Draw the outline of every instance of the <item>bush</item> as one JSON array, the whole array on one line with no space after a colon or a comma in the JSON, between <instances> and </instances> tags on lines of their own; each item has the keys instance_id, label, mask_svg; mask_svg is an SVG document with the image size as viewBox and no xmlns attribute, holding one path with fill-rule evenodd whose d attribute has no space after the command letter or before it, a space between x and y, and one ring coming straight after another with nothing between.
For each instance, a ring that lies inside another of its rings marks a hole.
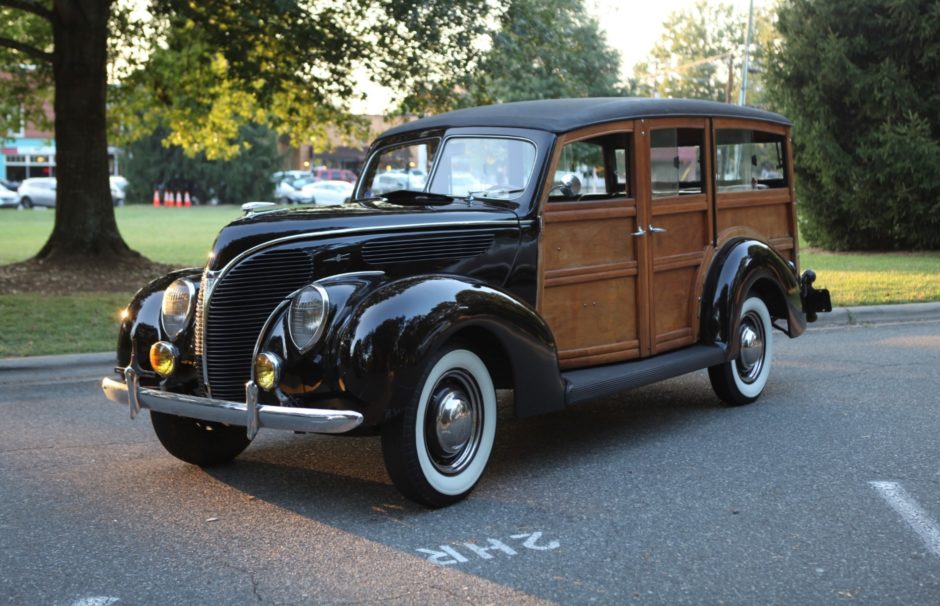
<instances>
[{"instance_id":1,"label":"bush","mask_svg":"<svg viewBox=\"0 0 940 606\"><path fill-rule=\"evenodd\" d=\"M887 250L940 249L940 36L940 7L926 0L897 0L889 4L879 0L789 0L780 5L778 28L783 40L775 49L769 70L769 85L782 111L794 120L795 166L803 232L809 243L833 249Z\"/></svg>"}]
</instances>

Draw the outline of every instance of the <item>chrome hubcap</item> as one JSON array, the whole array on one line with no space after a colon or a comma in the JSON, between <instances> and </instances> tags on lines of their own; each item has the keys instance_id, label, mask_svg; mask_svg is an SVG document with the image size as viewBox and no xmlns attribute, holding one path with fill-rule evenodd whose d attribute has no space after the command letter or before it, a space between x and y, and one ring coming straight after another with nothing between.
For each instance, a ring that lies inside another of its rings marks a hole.
<instances>
[{"instance_id":1,"label":"chrome hubcap","mask_svg":"<svg viewBox=\"0 0 940 606\"><path fill-rule=\"evenodd\" d=\"M764 327L760 317L757 313L750 311L742 318L739 335L740 350L736 361L738 373L743 381L749 384L755 382L760 375L764 364L765 348L765 336Z\"/></svg>"},{"instance_id":2,"label":"chrome hubcap","mask_svg":"<svg viewBox=\"0 0 940 606\"><path fill-rule=\"evenodd\" d=\"M429 458L437 470L448 475L454 475L463 471L472 461L479 446L482 435L482 396L473 376L461 369L453 369L442 375L433 389L425 417L425 439Z\"/></svg>"},{"instance_id":3,"label":"chrome hubcap","mask_svg":"<svg viewBox=\"0 0 940 606\"><path fill-rule=\"evenodd\" d=\"M438 407L436 429L438 444L443 452L451 455L460 451L467 443L471 435L473 419L470 410L466 394L455 391L446 394Z\"/></svg>"}]
</instances>

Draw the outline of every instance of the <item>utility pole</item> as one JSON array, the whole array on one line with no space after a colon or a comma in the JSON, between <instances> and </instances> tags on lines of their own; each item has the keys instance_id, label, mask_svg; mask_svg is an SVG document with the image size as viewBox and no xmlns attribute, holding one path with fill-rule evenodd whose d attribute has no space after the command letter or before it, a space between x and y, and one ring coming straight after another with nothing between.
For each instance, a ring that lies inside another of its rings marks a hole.
<instances>
[{"instance_id":1,"label":"utility pole","mask_svg":"<svg viewBox=\"0 0 940 606\"><path fill-rule=\"evenodd\" d=\"M742 69L742 82L738 104L742 106L745 104L748 84L749 58L753 32L753 13L754 1L750 0L748 26L746 39L745 54Z\"/></svg>"}]
</instances>

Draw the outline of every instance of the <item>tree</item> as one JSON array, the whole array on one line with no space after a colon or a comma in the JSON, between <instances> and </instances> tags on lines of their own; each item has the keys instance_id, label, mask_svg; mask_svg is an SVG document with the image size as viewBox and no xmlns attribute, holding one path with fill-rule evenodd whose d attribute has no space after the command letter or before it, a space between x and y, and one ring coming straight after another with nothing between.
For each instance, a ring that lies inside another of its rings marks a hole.
<instances>
[{"instance_id":1,"label":"tree","mask_svg":"<svg viewBox=\"0 0 940 606\"><path fill-rule=\"evenodd\" d=\"M275 134L266 126L247 124L242 126L236 144L241 150L229 160L209 160L204 151L190 157L181 146L163 144L170 132L163 127L157 129L153 134L133 142L127 147L126 174L129 182L127 200L150 202L153 190L162 187L170 191L186 190L204 203L215 197L221 203L239 204L247 201L270 199L273 186L269 176L279 167L280 157L278 153Z\"/></svg>"},{"instance_id":2,"label":"tree","mask_svg":"<svg viewBox=\"0 0 940 606\"><path fill-rule=\"evenodd\" d=\"M55 226L38 259L67 260L100 257L107 259L134 256L117 231L108 184L106 111L111 74L111 104L125 138L140 137L163 123L169 127L168 142L178 144L192 154L203 150L209 158L232 158L246 143L238 137L241 123L269 123L279 132L302 137L322 135L327 122L353 128L349 107L359 73L407 92L425 77L432 78L472 61L491 11L485 0L351 0L317 3L294 0L151 0L146 15L138 16L134 6L119 5L113 12L112 0L0 0L0 74L0 96L5 98L0 127L5 130L13 120L36 118L46 96L54 99L58 189Z\"/></svg>"},{"instance_id":3,"label":"tree","mask_svg":"<svg viewBox=\"0 0 940 606\"><path fill-rule=\"evenodd\" d=\"M832 0L827 2L788 0L779 9L780 44L775 48L769 68L769 85L783 112L794 120L794 148L803 233L811 243L835 249L940 249L940 37L940 13L935 2L924 0Z\"/></svg>"},{"instance_id":4,"label":"tree","mask_svg":"<svg viewBox=\"0 0 940 606\"><path fill-rule=\"evenodd\" d=\"M429 108L437 111L495 103L567 97L614 96L630 94L632 88L621 84L621 58L619 52L610 47L596 19L587 14L583 0L511 0L500 18L498 28L491 38L489 48L477 63L462 71L455 72L452 78L430 83L405 100L402 107L407 114Z\"/></svg>"},{"instance_id":5,"label":"tree","mask_svg":"<svg viewBox=\"0 0 940 606\"><path fill-rule=\"evenodd\" d=\"M673 12L663 23L664 36L652 49L647 60L635 66L634 71L641 93L648 96L703 99L736 103L740 89L740 72L744 58L749 14L737 11L729 4L700 1L687 10ZM748 104L757 105L762 103L760 69L764 57L763 42L770 38L774 30L771 16L768 11L756 7L754 18L754 35L751 47Z\"/></svg>"}]
</instances>

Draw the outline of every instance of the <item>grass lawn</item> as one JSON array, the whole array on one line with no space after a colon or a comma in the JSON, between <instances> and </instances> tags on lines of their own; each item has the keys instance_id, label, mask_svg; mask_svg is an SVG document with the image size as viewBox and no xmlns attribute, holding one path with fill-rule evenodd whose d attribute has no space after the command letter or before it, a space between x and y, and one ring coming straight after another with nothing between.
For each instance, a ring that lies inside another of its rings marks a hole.
<instances>
[{"instance_id":1,"label":"grass lawn","mask_svg":"<svg viewBox=\"0 0 940 606\"><path fill-rule=\"evenodd\" d=\"M181 266L200 266L205 264L207 254L219 229L224 225L242 214L237 206L171 208L133 205L115 209L119 230L130 247L154 261ZM4 209L0 212L0 265L24 260L34 255L45 242L52 230L54 221L54 211L38 209L27 211ZM129 287L131 293L137 287Z\"/></svg>"},{"instance_id":2,"label":"grass lawn","mask_svg":"<svg viewBox=\"0 0 940 606\"><path fill-rule=\"evenodd\" d=\"M126 293L85 293L55 297L33 294L0 294L0 357L113 350L118 326L118 314L141 284L128 284ZM804 247L801 254L801 268L813 267L818 273L817 287L830 288L835 306L844 306L940 300L940 253L829 253ZM214 238L221 227L242 214L237 207L154 208L149 206L130 206L115 210L121 233L130 246L152 260L181 267L203 265ZM0 214L0 265L27 259L36 253L45 241L53 226L54 212L2 210Z\"/></svg>"},{"instance_id":3,"label":"grass lawn","mask_svg":"<svg viewBox=\"0 0 940 606\"><path fill-rule=\"evenodd\" d=\"M818 272L816 286L830 289L834 306L847 306L915 302L940 301L940 253L834 253L804 248L800 255L801 269L812 268Z\"/></svg>"}]
</instances>

